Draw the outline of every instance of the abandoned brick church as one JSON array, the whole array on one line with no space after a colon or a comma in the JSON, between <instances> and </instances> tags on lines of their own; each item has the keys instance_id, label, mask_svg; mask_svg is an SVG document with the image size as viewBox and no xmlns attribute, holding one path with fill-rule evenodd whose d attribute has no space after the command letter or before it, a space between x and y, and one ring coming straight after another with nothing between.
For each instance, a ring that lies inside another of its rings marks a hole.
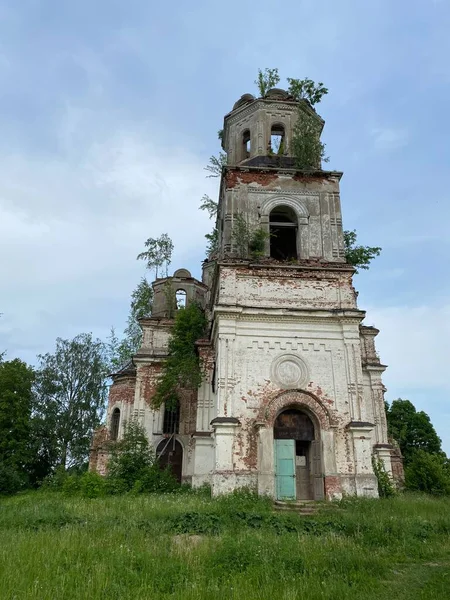
<instances>
[{"instance_id":1,"label":"abandoned brick church","mask_svg":"<svg viewBox=\"0 0 450 600\"><path fill-rule=\"evenodd\" d=\"M297 102L283 90L273 89L263 99L244 94L224 118L223 146L228 158L221 177L217 221L219 249L204 262L201 282L184 269L153 283L154 297L152 316L141 320L143 338L141 347L129 364L113 376L105 427L96 432L91 453L90 467L104 473L108 452L108 442L122 437L126 421L136 419L144 426L163 465L168 465L179 479L196 487L209 482L215 496L246 485L257 489L259 493L280 499L334 499L346 494L374 497L378 494L371 456L378 456L391 474L398 459L388 442L384 402L383 370L374 343L378 330L362 324L366 312L357 308L357 294L352 284L353 266L346 264L339 187L342 172L321 170L299 173L289 150L298 110L303 110L323 128L323 121L306 101ZM197 301L205 309L209 324L209 337L198 341L198 350L208 371L199 390L181 390L179 411L152 410L150 403L165 358L172 325L166 292L167 286L187 303ZM267 234L262 258L243 258L238 254L232 228L238 215L243 215L251 228L262 228ZM275 137L282 149L276 155L270 146Z\"/></svg>"}]
</instances>

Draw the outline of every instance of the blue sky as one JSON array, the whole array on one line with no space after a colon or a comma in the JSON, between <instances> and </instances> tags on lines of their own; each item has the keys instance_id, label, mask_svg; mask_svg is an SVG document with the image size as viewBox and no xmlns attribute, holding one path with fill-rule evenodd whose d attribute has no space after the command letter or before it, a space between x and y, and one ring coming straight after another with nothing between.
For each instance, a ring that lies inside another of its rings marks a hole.
<instances>
[{"instance_id":1,"label":"blue sky","mask_svg":"<svg viewBox=\"0 0 450 600\"><path fill-rule=\"evenodd\" d=\"M367 310L366 323L379 326L378 348L383 362L389 365L384 378L389 401L401 395L429 414L450 453L450 253L448 185L450 115L450 5L444 0L320 0L252 1L155 3L147 0L53 0L0 0L0 312L0 348L33 363L36 354L52 350L56 337L71 337L86 330L105 338L112 324L121 331L127 315L130 294L144 271L135 258L146 239L167 231L175 242L174 269L185 265L199 277L209 222L197 208L203 193L216 194L216 181L205 179L204 164L218 149L216 133L236 99L246 92L253 92L257 68L278 67L281 77L307 77L324 82L331 91L317 108L326 121L323 137L330 159L329 168L344 171L341 190L344 228L358 230L360 243L382 246L383 251L370 270L355 277L360 307Z\"/></svg>"}]
</instances>

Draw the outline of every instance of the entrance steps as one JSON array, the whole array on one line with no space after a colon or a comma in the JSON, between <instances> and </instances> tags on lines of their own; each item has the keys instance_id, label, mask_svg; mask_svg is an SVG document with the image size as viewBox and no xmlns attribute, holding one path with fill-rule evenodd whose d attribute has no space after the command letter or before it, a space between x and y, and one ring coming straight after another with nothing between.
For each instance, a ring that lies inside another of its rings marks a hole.
<instances>
[{"instance_id":1,"label":"entrance steps","mask_svg":"<svg viewBox=\"0 0 450 600\"><path fill-rule=\"evenodd\" d=\"M302 515L315 515L318 511L318 506L314 500L286 501L275 500L274 505L274 509L280 511L285 511L296 512Z\"/></svg>"}]
</instances>

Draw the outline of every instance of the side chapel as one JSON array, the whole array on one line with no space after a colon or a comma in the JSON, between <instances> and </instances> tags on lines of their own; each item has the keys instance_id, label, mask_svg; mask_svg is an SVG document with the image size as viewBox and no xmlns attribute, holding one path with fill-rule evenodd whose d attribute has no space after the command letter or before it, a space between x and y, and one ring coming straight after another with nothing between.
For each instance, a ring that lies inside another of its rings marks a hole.
<instances>
[{"instance_id":1,"label":"side chapel","mask_svg":"<svg viewBox=\"0 0 450 600\"><path fill-rule=\"evenodd\" d=\"M343 494L377 497L377 481L372 468L372 455L380 458L391 475L398 458L388 442L382 376L385 366L381 364L374 345L378 330L362 323L366 313L357 307L357 294L352 284L353 266L346 264L339 189L342 172L321 170L298 172L289 150L298 110L303 110L323 128L324 122L306 100L297 101L282 89L271 89L263 99L245 93L224 118L223 145L228 161L222 172L217 216L218 250L204 262L201 282L184 269L153 283L154 297L152 316L139 321L143 331L142 345L130 363L114 374L109 396L106 426L96 432L91 451L90 468L105 473L109 441L122 437L125 423L133 418L143 424L162 465L168 465L179 480L197 486L209 483L215 496L246 485L277 499L339 499ZM152 409L151 400L165 359L173 321L168 303L167 285L182 304L196 301L205 309L209 324L209 338L198 340L198 350L206 368L206 376L199 390L181 390L178 410ZM268 234L263 257L256 259L239 257L232 229L238 214L243 216L252 229L263 228Z\"/></svg>"}]
</instances>

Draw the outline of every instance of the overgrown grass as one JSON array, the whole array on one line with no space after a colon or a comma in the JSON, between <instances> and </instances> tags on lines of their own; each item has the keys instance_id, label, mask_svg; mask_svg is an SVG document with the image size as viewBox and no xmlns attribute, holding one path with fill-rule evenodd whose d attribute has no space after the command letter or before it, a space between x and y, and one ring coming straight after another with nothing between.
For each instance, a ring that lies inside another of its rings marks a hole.
<instances>
[{"instance_id":1,"label":"overgrown grass","mask_svg":"<svg viewBox=\"0 0 450 600\"><path fill-rule=\"evenodd\" d=\"M229 599L342 599L353 598L401 600L448 597L450 586L450 499L411 495L376 501L364 500L322 505L317 515L308 517L274 512L270 501L243 494L212 500L204 494L120 496L93 499L71 498L55 492L34 492L0 500L0 600L85 600Z\"/></svg>"}]
</instances>

